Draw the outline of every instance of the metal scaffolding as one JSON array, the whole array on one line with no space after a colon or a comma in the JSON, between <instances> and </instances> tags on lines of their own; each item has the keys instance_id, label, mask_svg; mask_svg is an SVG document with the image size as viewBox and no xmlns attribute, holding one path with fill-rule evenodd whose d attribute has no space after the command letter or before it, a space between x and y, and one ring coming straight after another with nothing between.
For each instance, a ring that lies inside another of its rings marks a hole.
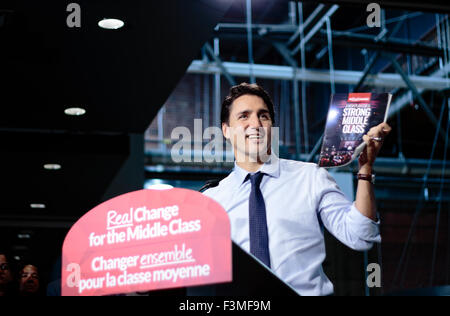
<instances>
[{"instance_id":1,"label":"metal scaffolding","mask_svg":"<svg viewBox=\"0 0 450 316\"><path fill-rule=\"evenodd\" d=\"M336 28L336 20L345 18L347 8L334 1L319 4L310 2L290 2L287 15L282 23L252 23L264 20L252 14L252 6L257 7L256 1L246 0L245 19L239 23L219 23L214 30L214 45L207 43L204 47L203 59L193 60L187 70L187 74L204 79L203 90L203 113L209 125L210 106L217 117L220 92L224 83L231 87L241 81L273 81L274 103L278 105L277 120L280 125L280 151L282 158L313 162L318 161L318 153L323 140L323 132L328 104L324 104L327 95L337 92L380 91L394 94L388 117L398 130L394 136L396 147L388 157L378 157L375 164L379 186L375 187L377 199L392 202L398 200L414 206L411 225L395 276L394 285L403 286L405 277L403 266L408 266L411 252L411 241L417 227L418 219L425 205L435 203L437 207L433 252L431 259L429 285L433 285L436 276L437 242L444 203L450 203L450 171L448 159L450 108L448 100L450 64L450 33L447 15L423 12L400 12L388 19L383 15L382 27L373 31L366 25ZM167 148L150 149L147 153L147 178L176 179L181 177L193 181L225 177L234 164L229 162L217 163L199 163L174 164L171 160L169 144ZM427 141L432 149L428 159L423 155L417 157L411 154L411 145L405 128L414 129L414 123L404 118L412 108L422 114L421 123L427 126ZM410 26L430 17L437 22L414 37L409 32ZM201 161L206 153L199 147L189 153L192 161ZM357 161L338 171L343 172L358 172ZM200 92L196 90L196 114L200 106ZM218 153L225 157L233 157L232 151ZM345 65L343 56L348 57L349 62ZM317 94L321 94L319 102Z\"/></svg>"},{"instance_id":2,"label":"metal scaffolding","mask_svg":"<svg viewBox=\"0 0 450 316\"><path fill-rule=\"evenodd\" d=\"M282 130L283 143L289 143L291 123L295 145L295 158L313 161L316 157L323 137L311 131L313 123L308 120L307 112L318 105L312 100L307 100L307 87L316 84L329 84L331 93L335 92L337 85L348 86L350 91L360 91L366 89L379 89L391 91L395 96L389 112L389 119L397 115L413 100L416 100L433 126L437 126L437 119L431 105L425 101L423 94L432 91L439 93L450 87L448 55L447 16L436 14L436 43L424 38L404 38L399 31L406 23L425 17L427 13L418 12L406 13L383 21L378 35L364 33L371 29L366 26L354 27L345 31L332 29L333 18L342 10L337 4L327 5L322 3L314 6L305 17L303 3L289 3L289 12L288 23L276 24L253 23L252 12L252 0L246 0L245 23L219 23L215 29L214 45L205 43L203 59L193 61L187 70L187 74L204 76L204 95L203 99L205 122L209 127L209 102L210 76L214 77L213 92L213 125L219 125L218 118L221 88L221 75L231 87L239 81L235 78L248 78L252 82L257 79L273 80L292 83L292 87L280 86L280 99L283 112L293 112L292 116L279 118L287 128ZM364 70L339 69L335 64L335 49L342 46L351 47L363 47L367 58ZM226 61L230 54L221 55L219 51L219 41L223 43L230 38L241 41L247 49L247 62ZM276 64L255 64L255 51L261 43L273 49L283 62ZM422 71L411 73L405 70L401 61L402 57L411 55L419 57L429 61ZM308 64L317 65L321 58L328 53L327 67L315 68L307 68ZM441 138L445 140L445 132L442 126L439 131ZM404 164L403 150L399 155L400 163ZM399 133L400 148L403 139ZM386 64L384 68L380 66L380 62ZM369 59L368 50L373 52Z\"/></svg>"}]
</instances>

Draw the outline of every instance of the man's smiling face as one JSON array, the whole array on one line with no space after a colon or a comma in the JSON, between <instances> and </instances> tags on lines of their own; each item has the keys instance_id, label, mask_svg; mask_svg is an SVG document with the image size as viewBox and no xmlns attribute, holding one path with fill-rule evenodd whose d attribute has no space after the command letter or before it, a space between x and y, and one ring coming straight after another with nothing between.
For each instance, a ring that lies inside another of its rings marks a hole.
<instances>
[{"instance_id":1,"label":"man's smiling face","mask_svg":"<svg viewBox=\"0 0 450 316\"><path fill-rule=\"evenodd\" d=\"M232 104L229 117L229 124L222 124L223 135L232 143L235 152L236 160L243 160L251 162L264 161L270 151L271 139L271 132L272 122L269 110L263 99L258 96L247 94L236 99Z\"/></svg>"}]
</instances>

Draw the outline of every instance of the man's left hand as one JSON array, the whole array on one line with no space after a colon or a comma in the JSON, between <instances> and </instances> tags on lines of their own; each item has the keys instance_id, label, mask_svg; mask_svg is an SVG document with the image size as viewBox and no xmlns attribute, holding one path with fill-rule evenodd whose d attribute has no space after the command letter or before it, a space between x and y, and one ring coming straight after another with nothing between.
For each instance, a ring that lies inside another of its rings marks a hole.
<instances>
[{"instance_id":1,"label":"man's left hand","mask_svg":"<svg viewBox=\"0 0 450 316\"><path fill-rule=\"evenodd\" d=\"M372 168L378 154L383 144L385 137L391 132L392 128L386 123L383 123L370 129L367 134L363 136L363 139L366 144L365 150L361 153L359 160L359 172L361 173L368 174L372 173Z\"/></svg>"}]
</instances>

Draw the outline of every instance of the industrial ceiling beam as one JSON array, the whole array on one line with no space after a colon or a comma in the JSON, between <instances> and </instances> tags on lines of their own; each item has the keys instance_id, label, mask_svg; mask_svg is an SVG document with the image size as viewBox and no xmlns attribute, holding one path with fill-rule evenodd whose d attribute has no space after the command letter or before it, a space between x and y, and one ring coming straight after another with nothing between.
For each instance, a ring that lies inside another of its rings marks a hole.
<instances>
[{"instance_id":1,"label":"industrial ceiling beam","mask_svg":"<svg viewBox=\"0 0 450 316\"><path fill-rule=\"evenodd\" d=\"M301 138L300 123L300 110L299 89L299 85L298 80L293 79L293 83L294 119L295 130L296 152L296 159L299 159L301 151L301 146L300 142ZM280 54L290 66L294 69L298 69L298 65L296 61L292 57L289 51L285 45L281 43L274 43L274 46ZM305 115L306 111L303 109L303 116ZM305 133L305 139L306 141L307 130ZM304 102L302 102L302 105L305 106ZM308 128L305 125L304 128ZM295 78L295 75L292 77ZM304 97L304 95L301 96Z\"/></svg>"},{"instance_id":2,"label":"industrial ceiling beam","mask_svg":"<svg viewBox=\"0 0 450 316\"><path fill-rule=\"evenodd\" d=\"M231 86L237 85L236 84L236 82L232 75L229 74L224 66L222 61L214 52L214 50L209 43L206 43L205 46L204 46L209 55L213 58L216 63L220 68L222 73L225 77Z\"/></svg>"},{"instance_id":3,"label":"industrial ceiling beam","mask_svg":"<svg viewBox=\"0 0 450 316\"><path fill-rule=\"evenodd\" d=\"M393 56L388 56L397 72L401 75L402 78L408 86L408 87L412 92L414 96L418 101L422 107L422 108L429 119L435 126L439 126L438 121L434 114L428 105L423 98L421 94L408 75L404 72L402 68ZM443 130L442 126L439 130L440 135L445 139L447 133Z\"/></svg>"},{"instance_id":4,"label":"industrial ceiling beam","mask_svg":"<svg viewBox=\"0 0 450 316\"><path fill-rule=\"evenodd\" d=\"M330 82L330 75L328 70L307 69L303 70L300 68L296 70L290 66L269 65L253 64L251 70L255 77L259 78L285 80L293 80L295 74L297 80L302 81L328 83ZM397 88L408 88L408 86L399 74L386 73L368 75L366 81L366 85L378 87ZM414 75L409 77L410 81L414 84L417 89L424 89L438 91L445 89L450 85L450 79L437 77L419 76ZM358 71L335 70L335 84L356 85L362 76L364 72ZM199 60L195 60L190 65L187 72L193 74L211 74L220 73L221 69L214 63L209 63ZM224 62L223 65L229 74L236 77L249 77L250 73L250 64L244 63Z\"/></svg>"},{"instance_id":5,"label":"industrial ceiling beam","mask_svg":"<svg viewBox=\"0 0 450 316\"><path fill-rule=\"evenodd\" d=\"M339 5L333 5L318 22L308 33L293 50L292 49L291 55L295 55L302 48L322 27L331 16L339 9Z\"/></svg>"},{"instance_id":6,"label":"industrial ceiling beam","mask_svg":"<svg viewBox=\"0 0 450 316\"><path fill-rule=\"evenodd\" d=\"M365 9L368 4L375 2L379 4L383 8L397 9L401 9L411 11L423 11L441 13L450 13L450 2L446 1L436 0L420 1L422 0L411 0L407 1L401 0L380 0L376 1L372 0L320 0L321 3L344 5L350 5L360 7ZM313 0L301 0L304 2L316 3L319 1Z\"/></svg>"},{"instance_id":7,"label":"industrial ceiling beam","mask_svg":"<svg viewBox=\"0 0 450 316\"><path fill-rule=\"evenodd\" d=\"M353 90L355 92L359 92L361 88L362 88L365 81L370 72L377 61L381 53L378 50L371 58L371 59L366 65L365 69L363 70L363 74L360 79L356 85Z\"/></svg>"},{"instance_id":8,"label":"industrial ceiling beam","mask_svg":"<svg viewBox=\"0 0 450 316\"><path fill-rule=\"evenodd\" d=\"M378 60L381 55L381 51L379 50L375 52L375 53L371 58L371 59L363 71L363 75L356 86L355 86L353 91L356 92L360 91L363 85L365 80L372 69ZM403 19L398 22L394 28L389 30L386 28L384 28L381 34L385 34L383 35L382 35L380 40L384 43L401 28L405 20ZM378 40L374 41L378 42ZM376 39L378 39L378 36L377 37Z\"/></svg>"},{"instance_id":9,"label":"industrial ceiling beam","mask_svg":"<svg viewBox=\"0 0 450 316\"><path fill-rule=\"evenodd\" d=\"M440 57L444 57L444 51L436 46L421 42L414 42L398 38L389 38L381 40L376 37L378 36L339 31L333 31L333 40L336 45L351 47L363 47L367 49L379 50L423 56ZM317 41L324 41L327 35L326 31L321 31L317 37Z\"/></svg>"},{"instance_id":10,"label":"industrial ceiling beam","mask_svg":"<svg viewBox=\"0 0 450 316\"><path fill-rule=\"evenodd\" d=\"M200 163L175 163L171 158L170 151L163 152L156 149L146 151L146 178L160 178L165 176L163 175L173 174L172 179L182 179L178 173L192 173L191 177L185 178L191 180L200 180L210 178L218 178L227 174L232 169L234 164L233 159L228 162ZM387 174L407 176L415 176L422 177L428 168L429 160L416 158L399 158L377 157L374 167L379 174ZM431 161L429 175L439 177L442 175L442 170L443 160L435 159ZM358 165L356 160L353 163L345 167L339 169L339 172L349 172L357 171ZM309 161L314 162L318 161L317 153L310 158L310 154L304 153L298 158L302 161ZM443 175L447 178L450 177L450 168L446 168ZM233 158L233 151L223 153L228 157ZM203 154L201 151L195 154L199 157ZM295 158L293 157L282 157L289 159ZM159 168L158 165L164 166Z\"/></svg>"},{"instance_id":11,"label":"industrial ceiling beam","mask_svg":"<svg viewBox=\"0 0 450 316\"><path fill-rule=\"evenodd\" d=\"M299 28L297 27L296 26L297 29L293 35L291 37L287 43L287 45L289 45L293 43L300 35L312 22L320 13L325 6L323 4L319 4L313 12L309 15L307 19Z\"/></svg>"},{"instance_id":12,"label":"industrial ceiling beam","mask_svg":"<svg viewBox=\"0 0 450 316\"><path fill-rule=\"evenodd\" d=\"M364 48L370 50L375 50L414 55L420 56L439 57L443 57L444 53L443 49L437 47L423 42L414 42L397 38L390 38L389 40L381 41L376 36L364 34L358 34L349 32L337 31L332 31L333 46ZM253 29L255 33L254 40L265 41L281 41L288 38L287 36L298 30L298 26L286 25L254 25ZM244 26L243 24L225 24L216 29L215 36L224 39L234 38L244 40L246 37ZM309 42L316 44L323 44L327 39L326 31L320 31ZM264 29L264 37L258 34Z\"/></svg>"},{"instance_id":13,"label":"industrial ceiling beam","mask_svg":"<svg viewBox=\"0 0 450 316\"><path fill-rule=\"evenodd\" d=\"M396 97L395 101L391 104L389 114L389 118L393 116L399 112L406 106L410 103L414 96L411 90L408 90L408 92L400 96ZM450 73L450 64L446 64L442 69L439 69L433 73L428 76L430 77L444 77L446 73ZM422 94L425 90L426 89L422 88L417 87L418 94Z\"/></svg>"}]
</instances>

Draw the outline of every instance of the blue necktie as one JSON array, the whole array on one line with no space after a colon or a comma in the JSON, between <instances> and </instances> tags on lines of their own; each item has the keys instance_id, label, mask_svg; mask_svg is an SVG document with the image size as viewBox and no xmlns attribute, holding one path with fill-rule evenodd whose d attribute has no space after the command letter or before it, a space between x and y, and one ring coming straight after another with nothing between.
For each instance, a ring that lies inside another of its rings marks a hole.
<instances>
[{"instance_id":1,"label":"blue necktie","mask_svg":"<svg viewBox=\"0 0 450 316\"><path fill-rule=\"evenodd\" d=\"M268 233L265 203L260 188L260 184L264 175L264 174L258 171L255 175L247 175L251 182L251 191L249 199L249 212L250 252L270 268L270 260L268 238Z\"/></svg>"}]
</instances>

